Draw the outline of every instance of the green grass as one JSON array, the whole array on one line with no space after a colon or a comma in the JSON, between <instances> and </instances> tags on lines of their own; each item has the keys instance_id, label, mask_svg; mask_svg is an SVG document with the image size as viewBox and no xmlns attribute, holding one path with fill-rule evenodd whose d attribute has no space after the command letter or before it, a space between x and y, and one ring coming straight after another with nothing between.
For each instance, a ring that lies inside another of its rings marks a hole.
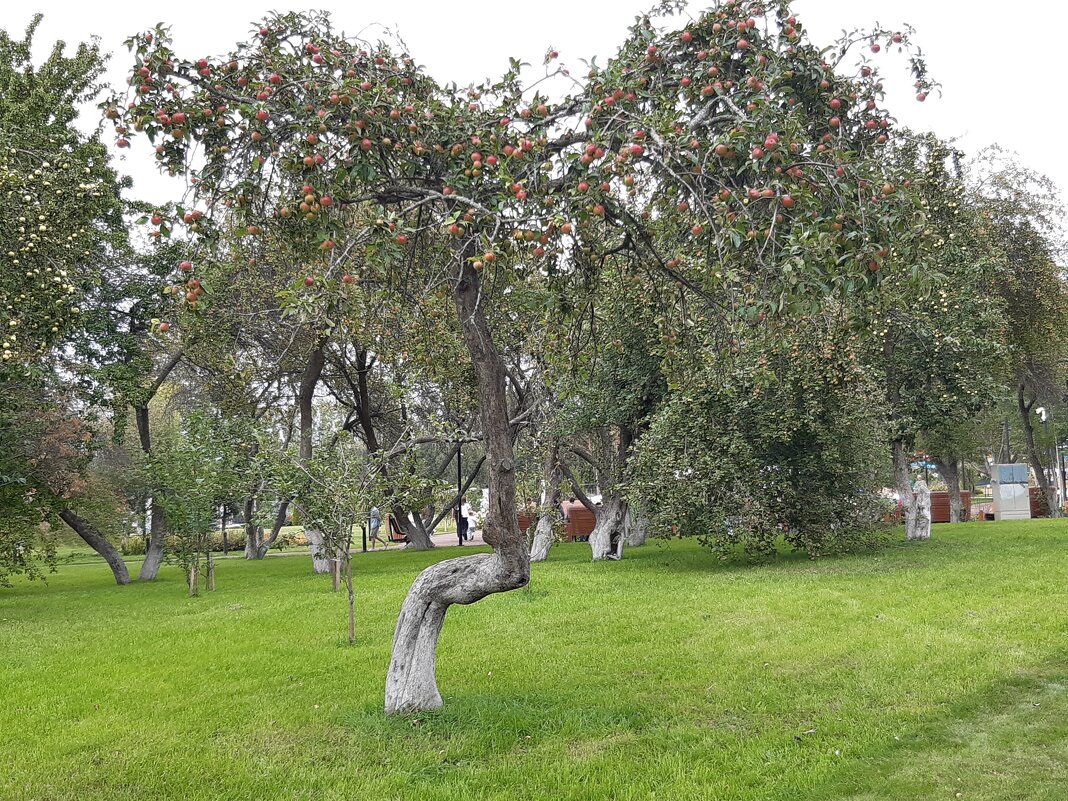
<instances>
[{"instance_id":1,"label":"green grass","mask_svg":"<svg viewBox=\"0 0 1068 801\"><path fill-rule=\"evenodd\" d=\"M930 543L893 545L877 553L815 561L788 557L767 565L719 564L692 542L652 543L617 563L591 564L585 544L559 546L534 572L533 588L450 610L440 645L439 682L447 707L439 713L387 720L380 711L394 618L409 583L421 567L457 551L379 553L355 558L359 643L344 644L344 603L301 557L220 561L217 592L188 600L176 569L165 568L158 583L117 588L102 566L66 565L45 584L22 584L0 595L0 799L275 799L340 800L567 799L768 800L1065 799L1068 775L1068 520L938 526Z\"/></svg>"}]
</instances>

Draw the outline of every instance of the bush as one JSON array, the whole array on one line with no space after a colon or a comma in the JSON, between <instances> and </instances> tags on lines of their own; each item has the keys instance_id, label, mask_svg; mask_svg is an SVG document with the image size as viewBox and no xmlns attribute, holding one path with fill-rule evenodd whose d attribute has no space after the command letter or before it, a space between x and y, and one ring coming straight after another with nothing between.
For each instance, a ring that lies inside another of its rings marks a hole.
<instances>
[{"instance_id":1,"label":"bush","mask_svg":"<svg viewBox=\"0 0 1068 801\"><path fill-rule=\"evenodd\" d=\"M661 407L637 449L632 487L649 512L653 528L693 536L725 556L740 550L753 555L771 555L782 538L792 547L815 555L873 546L882 540L880 522L885 508L878 494L878 467L885 462L878 388L865 374L850 346L821 331L778 330L753 346L753 353L733 363L721 362L694 379L695 388L675 394Z\"/></svg>"}]
</instances>

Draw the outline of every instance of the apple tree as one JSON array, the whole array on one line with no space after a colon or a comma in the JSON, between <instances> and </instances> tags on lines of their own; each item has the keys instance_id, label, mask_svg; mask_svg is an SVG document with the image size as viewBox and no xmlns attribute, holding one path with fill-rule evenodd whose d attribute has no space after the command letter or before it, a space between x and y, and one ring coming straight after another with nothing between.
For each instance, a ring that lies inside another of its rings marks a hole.
<instances>
[{"instance_id":1,"label":"apple tree","mask_svg":"<svg viewBox=\"0 0 1068 801\"><path fill-rule=\"evenodd\" d=\"M210 304L214 288L197 273L222 248L255 255L272 236L282 236L307 269L303 279L282 287L299 307L302 292L343 295L358 282L372 281L403 295L439 292L451 297L477 388L490 501L483 536L494 552L443 561L420 573L401 608L386 685L386 711L405 712L441 706L435 675L436 643L448 608L525 585L529 575L528 549L517 524L515 463L506 366L498 342L494 312L508 306L512 289L531 276L553 275L562 291L609 243L631 257L622 262L632 274L667 276L698 303L731 315L748 308L783 314L820 305L828 297L871 290L895 267L884 242L917 212L907 193L885 181L879 156L892 130L874 66L859 65L855 76L841 77L827 52L809 43L786 3L730 2L712 8L678 30L668 3L637 22L616 58L555 100L525 82L517 62L498 80L459 90L430 78L396 40L372 43L339 34L321 14L272 16L224 57L175 54L163 27L133 37L129 94L107 107L121 141L139 133L153 139L161 168L188 176L197 202L183 217L201 244L198 256L176 267L190 288L183 299L194 310ZM854 39L870 48L908 43L907 33L880 31ZM551 51L546 56L546 79L571 78ZM918 82L925 87L921 61L913 60Z\"/></svg>"}]
</instances>

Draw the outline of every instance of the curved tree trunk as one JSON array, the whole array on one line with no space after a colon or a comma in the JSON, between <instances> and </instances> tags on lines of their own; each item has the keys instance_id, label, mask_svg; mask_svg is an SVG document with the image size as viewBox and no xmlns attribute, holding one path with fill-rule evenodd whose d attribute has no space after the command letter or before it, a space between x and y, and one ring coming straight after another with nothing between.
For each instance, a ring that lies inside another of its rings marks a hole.
<instances>
[{"instance_id":1,"label":"curved tree trunk","mask_svg":"<svg viewBox=\"0 0 1068 801\"><path fill-rule=\"evenodd\" d=\"M280 533L281 528L286 524L288 510L292 500L288 498L281 501L269 535L265 538L263 527L256 526L256 556L248 557L246 548L246 558L263 559L276 541Z\"/></svg>"},{"instance_id":2,"label":"curved tree trunk","mask_svg":"<svg viewBox=\"0 0 1068 801\"><path fill-rule=\"evenodd\" d=\"M139 573L139 581L155 580L163 561L165 548L166 524L165 512L154 496L150 502L150 516L151 520L149 537L146 547L145 557Z\"/></svg>"},{"instance_id":3,"label":"curved tree trunk","mask_svg":"<svg viewBox=\"0 0 1068 801\"><path fill-rule=\"evenodd\" d=\"M494 343L482 309L478 274L465 259L453 295L477 382L489 488L489 505L482 535L494 552L445 560L425 569L413 584L400 610L385 688L385 713L405 713L440 708L443 703L436 682L436 645L448 607L453 604L471 604L490 594L520 588L529 582L529 553L517 519L514 454L512 445L504 363Z\"/></svg>"},{"instance_id":4,"label":"curved tree trunk","mask_svg":"<svg viewBox=\"0 0 1068 801\"><path fill-rule=\"evenodd\" d=\"M150 506L151 526L144 560L139 573L139 581L155 580L163 560L165 547L166 524L165 513L153 493ZM135 406L135 419L141 448L146 457L151 457L152 449L149 403L183 357L183 350L177 350L165 363L147 391L141 403Z\"/></svg>"},{"instance_id":5,"label":"curved tree trunk","mask_svg":"<svg viewBox=\"0 0 1068 801\"><path fill-rule=\"evenodd\" d=\"M915 539L916 523L916 512L909 472L909 464L904 442L896 438L892 443L892 456L896 488L901 498L903 520L906 532L906 539Z\"/></svg>"},{"instance_id":6,"label":"curved tree trunk","mask_svg":"<svg viewBox=\"0 0 1068 801\"><path fill-rule=\"evenodd\" d=\"M557 518L562 498L559 488L562 476L559 458L559 442L554 439L547 450L543 467L542 491L539 516L531 545L530 562L546 561L553 542L553 521Z\"/></svg>"},{"instance_id":7,"label":"curved tree trunk","mask_svg":"<svg viewBox=\"0 0 1068 801\"><path fill-rule=\"evenodd\" d=\"M593 560L619 560L622 556L625 535L624 528L628 512L627 503L621 496L614 494L605 497L597 512L597 520L589 538Z\"/></svg>"},{"instance_id":8,"label":"curved tree trunk","mask_svg":"<svg viewBox=\"0 0 1068 801\"><path fill-rule=\"evenodd\" d=\"M130 583L130 576L126 565L115 546L98 532L85 520L66 507L59 512L59 517L107 562L113 573L117 585L126 585Z\"/></svg>"}]
</instances>

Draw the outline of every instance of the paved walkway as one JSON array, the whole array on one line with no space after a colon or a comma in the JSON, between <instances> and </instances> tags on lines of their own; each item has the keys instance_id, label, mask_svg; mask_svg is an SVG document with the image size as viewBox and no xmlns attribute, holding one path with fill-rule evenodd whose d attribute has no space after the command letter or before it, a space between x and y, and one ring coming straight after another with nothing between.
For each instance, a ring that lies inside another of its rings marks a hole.
<instances>
[{"instance_id":1,"label":"paved walkway","mask_svg":"<svg viewBox=\"0 0 1068 801\"><path fill-rule=\"evenodd\" d=\"M455 533L433 534L431 538L436 547L460 547ZM473 533L472 538L464 542L464 547L471 546L482 546L486 544L482 538L482 531L478 530ZM391 550L400 550L405 548L404 543L390 543L385 549L380 543L375 543L374 551ZM360 552L363 542L357 537L354 542L354 553ZM368 553L372 550L369 542Z\"/></svg>"}]
</instances>

